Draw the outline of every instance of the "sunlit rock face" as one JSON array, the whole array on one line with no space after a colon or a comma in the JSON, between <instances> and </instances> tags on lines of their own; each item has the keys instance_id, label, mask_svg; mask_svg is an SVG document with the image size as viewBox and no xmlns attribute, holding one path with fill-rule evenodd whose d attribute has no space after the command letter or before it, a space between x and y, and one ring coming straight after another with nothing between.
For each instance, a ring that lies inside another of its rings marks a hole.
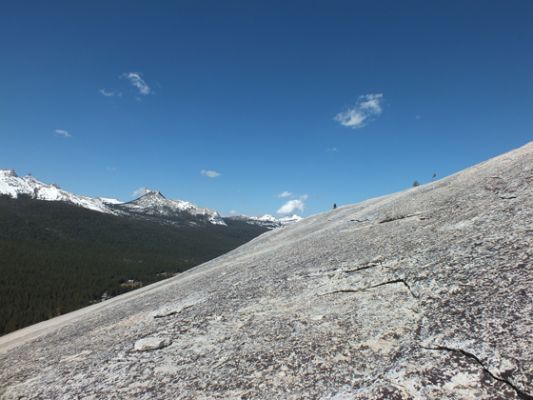
<instances>
[{"instance_id":1,"label":"sunlit rock face","mask_svg":"<svg viewBox=\"0 0 533 400\"><path fill-rule=\"evenodd\" d=\"M0 398L5 399L33 398L54 399L88 398L191 399L532 399L533 387L533 143L452 176L396 194L333 210L263 234L240 248L171 279L60 318L0 338Z\"/></svg>"}]
</instances>

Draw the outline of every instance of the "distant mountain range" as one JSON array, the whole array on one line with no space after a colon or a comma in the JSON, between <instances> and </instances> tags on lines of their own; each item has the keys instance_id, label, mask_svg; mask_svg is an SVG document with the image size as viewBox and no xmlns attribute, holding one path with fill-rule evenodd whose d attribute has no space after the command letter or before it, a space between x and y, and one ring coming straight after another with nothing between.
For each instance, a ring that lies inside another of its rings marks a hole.
<instances>
[{"instance_id":1,"label":"distant mountain range","mask_svg":"<svg viewBox=\"0 0 533 400\"><path fill-rule=\"evenodd\" d=\"M297 216L278 219L269 215L258 217L235 216L223 217L215 210L199 207L188 201L168 199L159 191L150 191L129 203L103 197L94 198L75 194L61 189L58 185L43 183L30 175L19 177L14 170L0 170L0 335L39 321L53 317L174 275L232 250L266 231L302 219Z\"/></svg>"},{"instance_id":2,"label":"distant mountain range","mask_svg":"<svg viewBox=\"0 0 533 400\"><path fill-rule=\"evenodd\" d=\"M296 215L279 218L267 214L259 217L250 217L241 215L226 217L222 217L219 212L208 208L202 208L188 201L167 199L160 191L149 191L135 200L128 202L122 202L116 199L103 197L95 198L71 193L62 189L57 184L49 184L41 182L31 175L19 177L13 169L0 170L0 195L5 195L15 199L24 195L32 199L64 202L102 213L146 219L156 219L162 222L181 225L195 225L210 224L227 226L226 220L239 221L272 229L301 220L300 216Z\"/></svg>"},{"instance_id":3,"label":"distant mountain range","mask_svg":"<svg viewBox=\"0 0 533 400\"><path fill-rule=\"evenodd\" d=\"M268 229L273 229L281 226L298 222L303 218L295 214L291 216L277 218L269 214L265 214L265 215L257 217L241 216L243 215L238 216L224 217L227 219L238 221L242 221L249 224L262 226Z\"/></svg>"}]
</instances>

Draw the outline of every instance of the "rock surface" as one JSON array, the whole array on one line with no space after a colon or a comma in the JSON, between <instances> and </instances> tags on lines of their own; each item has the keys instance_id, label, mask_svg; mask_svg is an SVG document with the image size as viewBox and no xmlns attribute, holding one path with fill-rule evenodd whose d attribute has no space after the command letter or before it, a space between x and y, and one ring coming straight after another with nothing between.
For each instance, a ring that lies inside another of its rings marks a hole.
<instances>
[{"instance_id":1,"label":"rock surface","mask_svg":"<svg viewBox=\"0 0 533 400\"><path fill-rule=\"evenodd\" d=\"M439 181L354 205L340 208L267 233L225 255L163 282L66 317L0 337L0 398L95 399L106 398L181 399L533 399L533 142L523 147ZM135 351L135 343L147 337L166 338L168 346L152 351Z\"/></svg>"},{"instance_id":2,"label":"rock surface","mask_svg":"<svg viewBox=\"0 0 533 400\"><path fill-rule=\"evenodd\" d=\"M134 349L136 351L148 351L157 350L166 347L171 343L168 339L157 337L148 337L146 338L140 339L135 342Z\"/></svg>"}]
</instances>

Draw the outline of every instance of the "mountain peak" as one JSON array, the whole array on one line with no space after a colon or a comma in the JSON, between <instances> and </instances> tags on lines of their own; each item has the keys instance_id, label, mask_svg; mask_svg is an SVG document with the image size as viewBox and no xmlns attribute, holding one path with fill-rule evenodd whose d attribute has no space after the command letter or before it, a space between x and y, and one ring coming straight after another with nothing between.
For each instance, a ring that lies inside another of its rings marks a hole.
<instances>
[{"instance_id":1,"label":"mountain peak","mask_svg":"<svg viewBox=\"0 0 533 400\"><path fill-rule=\"evenodd\" d=\"M157 216L166 218L170 220L181 219L187 220L196 219L207 221L212 224L219 225L227 225L216 211L200 207L188 201L168 199L158 190L148 190L145 194L138 198L127 203L122 204L119 208L125 211L142 215Z\"/></svg>"},{"instance_id":2,"label":"mountain peak","mask_svg":"<svg viewBox=\"0 0 533 400\"><path fill-rule=\"evenodd\" d=\"M40 181L31 175L27 175L23 177L19 177L13 169L0 170L0 194L8 196L15 199L22 195L29 196L34 199L50 201L59 201L66 202L92 210L107 213L114 213L101 200L71 193L61 189L57 184L47 184Z\"/></svg>"},{"instance_id":3,"label":"mountain peak","mask_svg":"<svg viewBox=\"0 0 533 400\"><path fill-rule=\"evenodd\" d=\"M132 201L136 201L142 199L157 199L166 200L166 197L158 190L146 189L145 192L138 197L134 200Z\"/></svg>"},{"instance_id":4,"label":"mountain peak","mask_svg":"<svg viewBox=\"0 0 533 400\"><path fill-rule=\"evenodd\" d=\"M150 190L146 195L149 195L166 199L166 198L159 190L155 190L155 191Z\"/></svg>"},{"instance_id":5,"label":"mountain peak","mask_svg":"<svg viewBox=\"0 0 533 400\"><path fill-rule=\"evenodd\" d=\"M0 177L19 177L14 169L0 169Z\"/></svg>"}]
</instances>

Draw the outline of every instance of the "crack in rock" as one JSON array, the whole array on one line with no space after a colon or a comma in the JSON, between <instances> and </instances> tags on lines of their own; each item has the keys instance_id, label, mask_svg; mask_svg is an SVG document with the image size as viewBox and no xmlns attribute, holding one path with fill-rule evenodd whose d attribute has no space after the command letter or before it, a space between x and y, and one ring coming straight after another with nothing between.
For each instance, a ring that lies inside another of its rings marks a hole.
<instances>
[{"instance_id":1,"label":"crack in rock","mask_svg":"<svg viewBox=\"0 0 533 400\"><path fill-rule=\"evenodd\" d=\"M397 280L393 280L384 282L371 286L363 288L357 289L342 289L322 294L322 296L327 295L342 293L355 293L364 291L372 289L391 284L396 284L400 283L404 285L412 296L417 299L419 298L412 290L408 283L403 279L395 279Z\"/></svg>"},{"instance_id":2,"label":"crack in rock","mask_svg":"<svg viewBox=\"0 0 533 400\"><path fill-rule=\"evenodd\" d=\"M378 224L382 224L408 218L417 217L417 216L422 219L427 219L427 217L420 217L420 214L415 214L400 215L387 217L382 220L378 222Z\"/></svg>"},{"instance_id":3,"label":"crack in rock","mask_svg":"<svg viewBox=\"0 0 533 400\"><path fill-rule=\"evenodd\" d=\"M533 400L533 396L525 392L518 388L512 383L506 379L497 376L490 371L477 356L467 351L462 349L458 349L439 345L440 346L430 347L421 346L419 347L425 350L436 351L444 351L456 353L467 357L473 360L480 365L483 370L492 378L505 384L515 391L517 395L520 399L529 400Z\"/></svg>"},{"instance_id":4,"label":"crack in rock","mask_svg":"<svg viewBox=\"0 0 533 400\"><path fill-rule=\"evenodd\" d=\"M357 272L368 269L374 268L379 266L381 264L372 264L372 263L364 266L352 269L347 270L343 270L342 272L348 274Z\"/></svg>"},{"instance_id":5,"label":"crack in rock","mask_svg":"<svg viewBox=\"0 0 533 400\"><path fill-rule=\"evenodd\" d=\"M383 260L379 257L359 267L351 269L346 270L342 270L342 272L348 274L357 272L368 269L377 267L383 264Z\"/></svg>"}]
</instances>

